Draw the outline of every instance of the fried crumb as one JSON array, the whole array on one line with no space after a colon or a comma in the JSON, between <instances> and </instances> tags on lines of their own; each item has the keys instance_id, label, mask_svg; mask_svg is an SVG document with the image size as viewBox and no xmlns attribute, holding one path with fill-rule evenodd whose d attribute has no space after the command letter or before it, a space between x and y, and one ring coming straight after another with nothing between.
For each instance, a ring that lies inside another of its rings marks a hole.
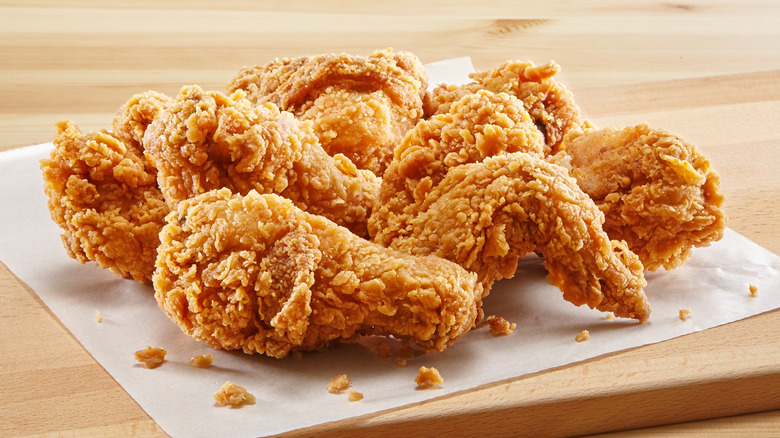
<instances>
[{"instance_id":1,"label":"fried crumb","mask_svg":"<svg viewBox=\"0 0 780 438\"><path fill-rule=\"evenodd\" d=\"M396 358L394 362L396 366L401 367L406 367L407 365L407 360L403 358Z\"/></svg>"},{"instance_id":2,"label":"fried crumb","mask_svg":"<svg viewBox=\"0 0 780 438\"><path fill-rule=\"evenodd\" d=\"M159 366L164 362L167 351L162 348L147 346L147 349L139 350L134 353L135 359L150 369L155 368Z\"/></svg>"},{"instance_id":3,"label":"fried crumb","mask_svg":"<svg viewBox=\"0 0 780 438\"><path fill-rule=\"evenodd\" d=\"M363 393L358 392L351 389L348 393L349 400L350 402L354 402L362 400L364 397Z\"/></svg>"},{"instance_id":4,"label":"fried crumb","mask_svg":"<svg viewBox=\"0 0 780 438\"><path fill-rule=\"evenodd\" d=\"M483 323L484 324L489 326L490 332L495 337L507 335L511 334L516 327L516 323L511 323L502 317L493 315L486 317Z\"/></svg>"},{"instance_id":5,"label":"fried crumb","mask_svg":"<svg viewBox=\"0 0 780 438\"><path fill-rule=\"evenodd\" d=\"M238 406L244 404L254 404L256 400L255 396L250 393L244 388L235 384L234 382L228 381L212 396L216 402L222 405Z\"/></svg>"},{"instance_id":6,"label":"fried crumb","mask_svg":"<svg viewBox=\"0 0 780 438\"><path fill-rule=\"evenodd\" d=\"M351 386L352 382L346 374L341 374L336 376L328 383L327 388L329 393L336 394L341 394Z\"/></svg>"},{"instance_id":7,"label":"fried crumb","mask_svg":"<svg viewBox=\"0 0 780 438\"><path fill-rule=\"evenodd\" d=\"M613 320L615 317L613 313L610 312L606 314L605 318L608 320Z\"/></svg>"},{"instance_id":8,"label":"fried crumb","mask_svg":"<svg viewBox=\"0 0 780 438\"><path fill-rule=\"evenodd\" d=\"M417 389L428 389L433 388L443 383L443 379L441 375L437 369L433 367L429 368L422 366L419 371L415 381L417 384Z\"/></svg>"},{"instance_id":9,"label":"fried crumb","mask_svg":"<svg viewBox=\"0 0 780 438\"><path fill-rule=\"evenodd\" d=\"M209 368L212 364L213 360L213 356L210 354L206 354L204 355L200 355L192 357L189 362L191 366L198 368L204 368L202 369Z\"/></svg>"},{"instance_id":10,"label":"fried crumb","mask_svg":"<svg viewBox=\"0 0 780 438\"><path fill-rule=\"evenodd\" d=\"M575 336L575 340L576 342L580 342L587 341L589 338L589 331L587 330L583 330Z\"/></svg>"},{"instance_id":11,"label":"fried crumb","mask_svg":"<svg viewBox=\"0 0 780 438\"><path fill-rule=\"evenodd\" d=\"M102 323L103 319L102 315L96 308L95 313L95 321L98 323Z\"/></svg>"},{"instance_id":12,"label":"fried crumb","mask_svg":"<svg viewBox=\"0 0 780 438\"><path fill-rule=\"evenodd\" d=\"M758 293L758 289L756 285L750 284L749 287L749 295L752 297L756 297Z\"/></svg>"},{"instance_id":13,"label":"fried crumb","mask_svg":"<svg viewBox=\"0 0 780 438\"><path fill-rule=\"evenodd\" d=\"M683 321L684 321L688 318L691 313L691 310L687 308L685 308L679 310L679 319Z\"/></svg>"}]
</instances>

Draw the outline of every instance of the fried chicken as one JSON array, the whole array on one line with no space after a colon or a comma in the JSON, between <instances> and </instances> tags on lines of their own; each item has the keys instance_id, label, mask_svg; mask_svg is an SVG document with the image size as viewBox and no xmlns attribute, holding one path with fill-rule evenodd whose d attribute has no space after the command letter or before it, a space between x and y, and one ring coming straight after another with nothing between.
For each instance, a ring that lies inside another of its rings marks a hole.
<instances>
[{"instance_id":1,"label":"fried chicken","mask_svg":"<svg viewBox=\"0 0 780 438\"><path fill-rule=\"evenodd\" d=\"M722 237L726 221L718 175L711 167L709 162L692 144L671 133L642 124L624 128L589 129L572 132L565 142L564 152L553 160L569 167L579 185L596 203L605 215L604 229L612 239L625 240L649 271L662 267L672 269L680 265L691 256L692 248L706 246Z\"/></svg>"},{"instance_id":2,"label":"fried chicken","mask_svg":"<svg viewBox=\"0 0 780 438\"><path fill-rule=\"evenodd\" d=\"M427 74L419 59L411 52L377 51L366 57L343 54L329 54L307 57L277 59L265 65L244 68L227 86L228 91L244 90L253 103L273 103L303 120L310 120L323 148L331 155L344 154L360 169L368 169L380 177L392 158L393 151L405 134L423 115L422 103L427 85Z\"/></svg>"},{"instance_id":3,"label":"fried chicken","mask_svg":"<svg viewBox=\"0 0 780 438\"><path fill-rule=\"evenodd\" d=\"M157 186L154 174L149 171L147 164L136 148L128 145L107 132L101 131L82 134L75 124L69 121L58 123L50 158L41 161L45 190L52 219L61 227L63 243L70 256L83 263L94 261L124 277L144 282L151 279L159 241L158 234L165 222L164 218L170 210Z\"/></svg>"},{"instance_id":4,"label":"fried chicken","mask_svg":"<svg viewBox=\"0 0 780 438\"><path fill-rule=\"evenodd\" d=\"M559 65L552 61L538 66L531 62L507 61L496 69L473 73L469 76L474 82L461 86L441 85L435 88L426 96L424 107L426 116L448 111L450 105L465 95L485 88L496 93L503 92L513 95L520 99L539 129L545 136L546 151L547 155L558 152L563 138L568 131L582 123L580 110L574 99L573 94L561 83L554 78L560 71Z\"/></svg>"},{"instance_id":5,"label":"fried chicken","mask_svg":"<svg viewBox=\"0 0 780 438\"><path fill-rule=\"evenodd\" d=\"M330 156L323 150L312 130L312 122L300 122L287 112L281 111L273 104L254 105L239 91L230 96L217 92L207 92L196 86L187 86L147 129L144 139L145 152L157 169L158 182L166 200L173 209L179 202L214 189L225 187L236 193L245 194L254 189L262 193L277 193L293 201L295 205L313 214L322 215L362 236L367 235L366 224L378 192L380 181L371 171L357 169L351 161L342 155Z\"/></svg>"},{"instance_id":6,"label":"fried chicken","mask_svg":"<svg viewBox=\"0 0 780 438\"><path fill-rule=\"evenodd\" d=\"M649 316L649 309L643 289L646 285L640 260L621 241L612 241L602 229L603 215L564 168L523 152L516 152L487 158L481 162L452 167L441 182L427 191L413 215L379 209L373 215L387 215L384 226L375 230L374 241L413 255L433 254L452 261L477 274L487 291L496 279L513 277L519 258L534 250L543 256L549 282L562 290L564 299L578 306L585 304L592 308L643 321Z\"/></svg>"},{"instance_id":7,"label":"fried chicken","mask_svg":"<svg viewBox=\"0 0 780 438\"><path fill-rule=\"evenodd\" d=\"M349 340L364 335L389 335L414 342L427 350L441 350L472 328L481 317L481 286L474 275L453 263L433 256L413 256L385 248L359 237L323 217L304 212L288 200L274 194L260 194L253 190L245 195L232 194L227 188L208 192L180 202L162 232L154 280L155 295L161 309L188 334L215 347L282 357L293 351L317 350L340 340Z\"/></svg>"},{"instance_id":8,"label":"fried chicken","mask_svg":"<svg viewBox=\"0 0 780 438\"><path fill-rule=\"evenodd\" d=\"M369 221L369 233L376 239L389 222L402 221L396 215L413 216L422 205L427 192L444 178L449 168L468 163L478 162L489 156L521 151L540 156L544 155L543 137L536 128L520 100L505 93L495 94L485 89L464 96L447 107L448 111L419 122L407 135L400 146L395 150L394 159L383 178L376 207L382 213L373 215ZM385 245L389 245L390 241L378 240ZM405 233L399 229L397 233Z\"/></svg>"},{"instance_id":9,"label":"fried chicken","mask_svg":"<svg viewBox=\"0 0 780 438\"><path fill-rule=\"evenodd\" d=\"M369 221L369 233L374 241L385 246L418 255L433 254L455 262L477 274L487 294L495 280L514 276L518 259L535 250L545 256L550 282L564 291L564 298L578 305L584 304L624 316L645 320L649 311L643 291L645 282L639 260L619 242L612 242L602 230L603 216L562 167L548 162L543 138L520 100L508 94L477 90L447 105L446 110L420 122L405 138L383 178L377 205Z\"/></svg>"}]
</instances>

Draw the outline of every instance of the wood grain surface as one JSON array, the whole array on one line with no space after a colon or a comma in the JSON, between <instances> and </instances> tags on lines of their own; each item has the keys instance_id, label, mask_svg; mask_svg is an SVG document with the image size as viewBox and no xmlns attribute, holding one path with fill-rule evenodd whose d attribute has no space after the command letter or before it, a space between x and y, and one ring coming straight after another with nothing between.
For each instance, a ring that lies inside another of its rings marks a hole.
<instances>
[{"instance_id":1,"label":"wood grain surface","mask_svg":"<svg viewBox=\"0 0 780 438\"><path fill-rule=\"evenodd\" d=\"M477 70L491 68L508 59L555 60L563 67L560 79L574 92L585 116L602 126L644 122L676 132L697 145L721 175L730 227L772 251L780 254L780 157L780 3L775 1L585 2L450 1L428 2L405 0L390 2L346 0L326 2L186 1L0 0L0 151L50 141L57 121L70 118L84 130L107 128L116 110L132 94L150 89L174 95L184 83L219 90L242 66L265 63L276 57L333 52L364 54L387 47L414 52L425 62L470 55ZM288 436L342 436L346 432L367 436L445 435L450 436L566 436L613 432L608 436L778 436L780 428L780 312L775 311L721 327L394 410L292 432ZM0 436L167 436L69 333L26 285L0 264Z\"/></svg>"}]
</instances>

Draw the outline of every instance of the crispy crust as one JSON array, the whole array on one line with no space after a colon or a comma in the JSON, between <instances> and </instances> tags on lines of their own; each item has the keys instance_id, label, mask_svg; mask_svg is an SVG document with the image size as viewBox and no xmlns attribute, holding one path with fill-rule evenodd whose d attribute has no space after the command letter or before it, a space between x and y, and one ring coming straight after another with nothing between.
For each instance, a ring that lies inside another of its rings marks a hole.
<instances>
[{"instance_id":1,"label":"crispy crust","mask_svg":"<svg viewBox=\"0 0 780 438\"><path fill-rule=\"evenodd\" d=\"M496 93L502 92L510 94L520 99L534 121L544 135L548 154L556 153L559 149L566 133L582 123L581 113L572 93L561 83L554 78L560 71L559 65L552 61L538 66L529 61L526 62L511 60L494 69L474 73L469 76L474 82L458 87L449 85L442 85L435 88L426 98L424 106L426 116L448 111L448 106L463 96L485 88Z\"/></svg>"},{"instance_id":2,"label":"crispy crust","mask_svg":"<svg viewBox=\"0 0 780 438\"><path fill-rule=\"evenodd\" d=\"M147 130L144 141L147 154L158 170L157 178L166 200L172 208L182 201L211 190L225 187L236 193L244 194L252 190L264 193L277 193L293 201L299 208L328 218L360 235L366 235L366 224L379 189L379 178L370 172L358 169L344 156L331 157L322 150L309 122L301 122L272 104L254 106L240 91L228 96L218 92L207 92L196 86L183 87L178 96Z\"/></svg>"},{"instance_id":3,"label":"crispy crust","mask_svg":"<svg viewBox=\"0 0 780 438\"><path fill-rule=\"evenodd\" d=\"M328 54L306 57L276 59L267 64L244 68L226 85L229 92L243 90L254 103L272 103L304 120L312 121L315 132L325 150L332 155L340 153L352 160L358 168L368 169L380 177L392 157L392 152L404 135L423 115L423 98L427 84L427 74L419 59L410 52L375 51L367 57L344 54Z\"/></svg>"},{"instance_id":4,"label":"crispy crust","mask_svg":"<svg viewBox=\"0 0 780 438\"><path fill-rule=\"evenodd\" d=\"M70 120L58 123L52 152L49 159L42 160L41 165L51 218L63 229L62 239L69 255L80 262L94 261L124 277L144 282L151 279L159 241L158 234L164 223L165 216L170 210L157 187L155 177L144 158L138 155L137 149L128 146L109 133L102 131L83 134Z\"/></svg>"},{"instance_id":5,"label":"crispy crust","mask_svg":"<svg viewBox=\"0 0 780 438\"><path fill-rule=\"evenodd\" d=\"M672 269L679 266L690 257L694 247L706 246L722 237L726 222L726 216L723 206L724 198L720 191L718 174L712 169L708 160L690 143L666 131L652 128L646 124L622 128L588 129L570 136L565 143L565 152L554 159L570 168L579 185L605 214L604 230L614 239L627 242L628 247L639 256L646 269L655 270L659 268Z\"/></svg>"},{"instance_id":6,"label":"crispy crust","mask_svg":"<svg viewBox=\"0 0 780 438\"><path fill-rule=\"evenodd\" d=\"M483 162L460 165L451 169L440 183L425 193L414 215L392 216L373 238L395 249L412 254L433 254L455 262L477 274L487 290L494 281L514 275L518 258L534 250L544 257L550 283L560 288L566 301L644 321L649 315L649 309L643 289L646 284L638 257L625 247L623 242L611 240L602 229L603 215L589 197L582 192L565 168L525 153L518 152L487 158Z\"/></svg>"},{"instance_id":7,"label":"crispy crust","mask_svg":"<svg viewBox=\"0 0 780 438\"><path fill-rule=\"evenodd\" d=\"M417 257L384 248L360 238L324 218L303 212L287 200L276 195L251 192L243 197L222 188L179 203L162 232L154 283L158 304L187 334L216 347L282 357L293 351L317 350L334 342L364 335L389 335L410 340L428 350L441 350L473 327L481 315L481 288L474 276L453 263L434 257Z\"/></svg>"}]
</instances>

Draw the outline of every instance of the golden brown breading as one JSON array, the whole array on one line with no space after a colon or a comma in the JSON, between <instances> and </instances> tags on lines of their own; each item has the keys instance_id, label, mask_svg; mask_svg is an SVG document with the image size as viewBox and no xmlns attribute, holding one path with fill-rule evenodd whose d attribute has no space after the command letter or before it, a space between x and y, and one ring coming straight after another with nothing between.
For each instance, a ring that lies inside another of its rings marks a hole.
<instances>
[{"instance_id":1,"label":"golden brown breading","mask_svg":"<svg viewBox=\"0 0 780 438\"><path fill-rule=\"evenodd\" d=\"M671 133L642 124L624 128L588 129L569 136L564 144L565 152L553 159L568 166L579 185L596 203L605 215L604 230L614 239L626 241L630 249L638 255L647 270L655 270L661 267L672 269L680 265L691 256L692 248L706 246L722 237L726 221L718 175L711 167L709 161L690 143Z\"/></svg>"},{"instance_id":2,"label":"golden brown breading","mask_svg":"<svg viewBox=\"0 0 780 438\"><path fill-rule=\"evenodd\" d=\"M389 335L414 342L428 350L441 350L472 328L481 316L481 287L475 276L455 264L436 257L417 257L388 249L365 240L324 218L303 212L286 199L274 194L262 194L252 191L243 196L222 188L180 202L162 232L153 284L160 307L188 334L215 347L282 357L293 351L316 350L338 341L365 335Z\"/></svg>"},{"instance_id":3,"label":"golden brown breading","mask_svg":"<svg viewBox=\"0 0 780 438\"><path fill-rule=\"evenodd\" d=\"M217 92L206 92L197 86L183 87L178 96L148 128L144 138L144 148L158 172L158 181L166 200L172 208L179 202L210 190L225 187L236 193L244 194L254 189L262 193L277 193L291 200L299 207L313 214L322 215L362 236L367 235L366 222L375 201L380 181L372 172L357 169L351 161L340 154L333 158L324 152L311 128L311 122L301 122L272 104L255 106L239 91L230 96Z\"/></svg>"},{"instance_id":4,"label":"golden brown breading","mask_svg":"<svg viewBox=\"0 0 780 438\"><path fill-rule=\"evenodd\" d=\"M116 115L112 121L112 135L130 147L135 149L136 155L143 156L143 137L147 128L173 100L171 98L161 93L153 91L148 91L134 95L118 110ZM149 166L152 173L154 171L153 167Z\"/></svg>"},{"instance_id":5,"label":"golden brown breading","mask_svg":"<svg viewBox=\"0 0 780 438\"><path fill-rule=\"evenodd\" d=\"M375 51L367 57L344 54L328 54L306 57L276 59L265 65L244 68L227 86L228 91L245 90L250 100L256 103L272 103L304 120L310 120L323 148L331 155L342 153L353 161L358 168L367 169L380 176L392 158L393 149L399 144L404 135L423 115L422 102L427 84L427 73L418 58L411 52Z\"/></svg>"},{"instance_id":6,"label":"golden brown breading","mask_svg":"<svg viewBox=\"0 0 780 438\"><path fill-rule=\"evenodd\" d=\"M496 94L486 90L481 90L466 95L448 106L448 112L438 114L418 123L407 135L394 154L394 159L383 178L376 207L381 213L372 215L369 221L369 234L377 236L389 221L404 221L394 216L412 216L417 214L428 191L442 180L450 168L467 163L478 162L489 156L521 151L543 156L544 152L543 138L519 100L505 93ZM378 241L387 246L390 241Z\"/></svg>"},{"instance_id":7,"label":"golden brown breading","mask_svg":"<svg viewBox=\"0 0 780 438\"><path fill-rule=\"evenodd\" d=\"M129 147L107 132L94 132L83 134L70 120L58 123L51 157L41 162L45 190L52 219L63 229L62 239L70 256L83 263L92 260L124 277L144 281L151 279L159 239L158 234L164 223L165 215L170 211L157 186L155 177L147 168L146 162L133 147Z\"/></svg>"},{"instance_id":8,"label":"golden brown breading","mask_svg":"<svg viewBox=\"0 0 780 438\"><path fill-rule=\"evenodd\" d=\"M496 69L473 73L469 77L474 81L461 87L442 85L436 88L427 95L424 106L426 116L448 111L449 105L463 96L481 89L486 89L496 93L503 92L513 95L520 99L534 121L545 136L548 154L557 152L566 132L582 123L580 110L574 99L573 94L561 83L555 79L555 75L560 71L560 67L553 61L537 66L531 62L507 61Z\"/></svg>"},{"instance_id":9,"label":"golden brown breading","mask_svg":"<svg viewBox=\"0 0 780 438\"><path fill-rule=\"evenodd\" d=\"M564 168L523 152L518 152L487 158L481 162L452 167L444 179L425 193L414 215L393 214L379 208L373 215L387 214L383 227L375 230L374 241L413 255L433 254L455 262L478 275L488 291L494 280L514 276L518 258L534 250L544 256L549 282L562 290L564 299L578 306L583 304L618 316L635 318L642 321L648 317L649 310L643 290L646 283L638 257L629 251L622 242L612 241L602 229L603 215Z\"/></svg>"}]
</instances>

